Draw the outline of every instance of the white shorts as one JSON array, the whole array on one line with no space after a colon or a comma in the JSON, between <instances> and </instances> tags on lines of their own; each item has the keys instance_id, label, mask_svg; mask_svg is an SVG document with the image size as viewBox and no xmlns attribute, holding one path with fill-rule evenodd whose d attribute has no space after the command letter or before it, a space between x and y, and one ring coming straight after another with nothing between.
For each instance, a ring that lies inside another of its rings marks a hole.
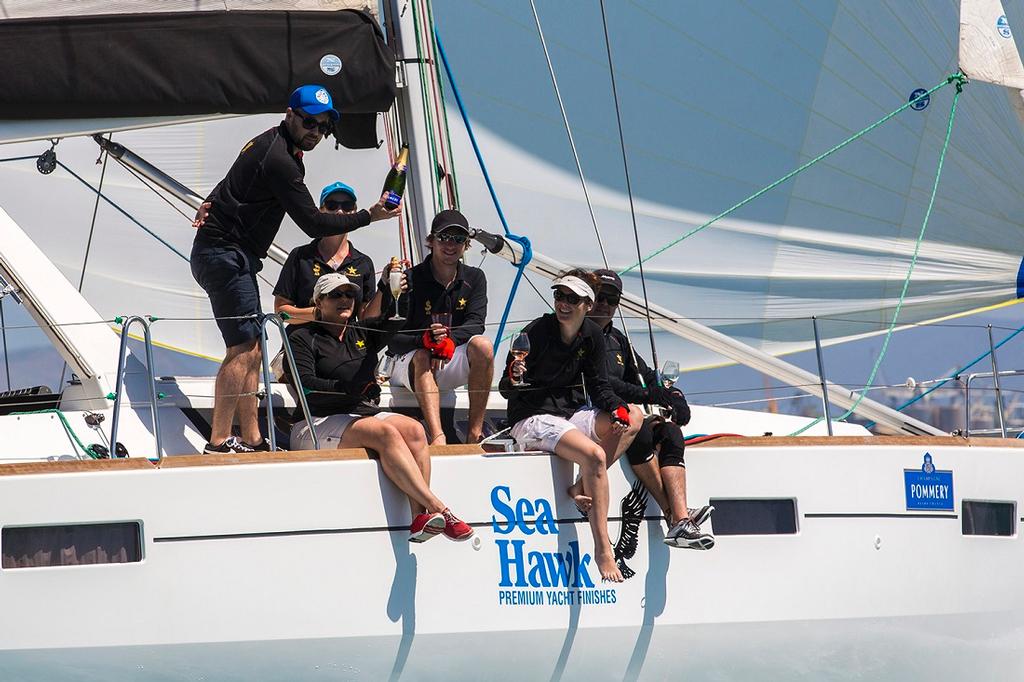
<instances>
[{"instance_id":1,"label":"white shorts","mask_svg":"<svg viewBox=\"0 0 1024 682\"><path fill-rule=\"evenodd\" d=\"M538 450L554 452L555 447L564 434L573 429L577 429L594 442L598 442L595 423L598 410L591 408L581 408L568 419L554 415L544 414L534 415L517 422L509 432L523 450Z\"/></svg>"},{"instance_id":2,"label":"white shorts","mask_svg":"<svg viewBox=\"0 0 1024 682\"><path fill-rule=\"evenodd\" d=\"M320 449L334 449L338 448L344 433L349 426L357 420L369 415L345 414L336 414L328 416L313 418L314 427L320 443ZM309 450L314 449L313 439L305 419L292 426L290 444L292 450ZM384 420L397 415L391 412L383 411L371 416L378 419Z\"/></svg>"},{"instance_id":3,"label":"white shorts","mask_svg":"<svg viewBox=\"0 0 1024 682\"><path fill-rule=\"evenodd\" d=\"M467 343L457 346L451 360L433 374L439 390L446 391L468 384L470 368L467 349L469 341ZM417 349L397 357L389 382L391 386L400 386L412 391L413 389L409 376L412 359L415 353L422 349Z\"/></svg>"}]
</instances>

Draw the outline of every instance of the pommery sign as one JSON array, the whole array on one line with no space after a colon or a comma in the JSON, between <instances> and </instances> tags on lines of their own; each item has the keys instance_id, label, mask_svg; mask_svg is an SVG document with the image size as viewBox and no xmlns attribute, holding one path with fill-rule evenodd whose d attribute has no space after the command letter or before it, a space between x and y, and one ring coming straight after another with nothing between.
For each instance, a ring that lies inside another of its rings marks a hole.
<instances>
[{"instance_id":1,"label":"pommery sign","mask_svg":"<svg viewBox=\"0 0 1024 682\"><path fill-rule=\"evenodd\" d=\"M952 470L942 471L936 469L930 453L925 453L921 467L917 469L904 469L904 474L906 505L907 510L929 510L954 511L953 474Z\"/></svg>"}]
</instances>

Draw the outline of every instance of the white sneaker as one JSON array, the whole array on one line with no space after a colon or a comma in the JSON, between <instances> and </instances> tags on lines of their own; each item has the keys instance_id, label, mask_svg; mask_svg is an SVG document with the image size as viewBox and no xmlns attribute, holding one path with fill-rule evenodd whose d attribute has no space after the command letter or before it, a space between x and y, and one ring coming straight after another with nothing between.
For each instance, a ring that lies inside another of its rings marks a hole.
<instances>
[{"instance_id":1,"label":"white sneaker","mask_svg":"<svg viewBox=\"0 0 1024 682\"><path fill-rule=\"evenodd\" d=\"M664 543L675 548L685 548L701 550L708 550L714 547L715 540L712 535L703 533L691 520L685 519L671 528L666 535Z\"/></svg>"}]
</instances>

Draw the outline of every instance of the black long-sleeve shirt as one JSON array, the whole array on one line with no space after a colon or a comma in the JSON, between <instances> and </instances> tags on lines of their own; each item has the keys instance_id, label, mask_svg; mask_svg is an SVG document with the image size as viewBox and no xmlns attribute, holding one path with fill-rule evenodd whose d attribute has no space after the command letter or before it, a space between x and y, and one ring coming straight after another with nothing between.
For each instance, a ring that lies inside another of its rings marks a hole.
<instances>
[{"instance_id":1,"label":"black long-sleeve shirt","mask_svg":"<svg viewBox=\"0 0 1024 682\"><path fill-rule=\"evenodd\" d=\"M399 298L399 312L407 318L404 331L395 335L388 346L393 354L400 355L422 347L423 331L432 325L431 313L452 313L450 336L457 346L464 344L474 335L483 334L487 309L486 277L482 269L458 263L455 279L447 287L435 279L431 265L432 254L410 270L409 279L410 291ZM389 293L384 299L390 299Z\"/></svg>"},{"instance_id":2,"label":"black long-sleeve shirt","mask_svg":"<svg viewBox=\"0 0 1024 682\"><path fill-rule=\"evenodd\" d=\"M576 337L567 345L562 341L559 323L552 312L533 321L523 329L530 339L530 351L525 360L527 367L524 379L530 386L514 387L509 376L509 368L513 360L512 354L508 354L499 390L508 401L507 415L510 425L537 414L551 414L567 418L584 405L583 386L585 386L593 406L611 413L626 402L616 394L608 380L604 336L596 323L586 318Z\"/></svg>"},{"instance_id":3,"label":"black long-sleeve shirt","mask_svg":"<svg viewBox=\"0 0 1024 682\"><path fill-rule=\"evenodd\" d=\"M307 400L312 416L326 416L342 413L371 415L379 412L380 388L376 381L376 367L379 350L384 347L397 325L391 321L375 318L356 322L357 326L349 326L342 340L337 339L337 327L315 323L303 325L289 336L302 388L308 391ZM299 406L295 411L298 418L304 417Z\"/></svg>"},{"instance_id":4,"label":"black long-sleeve shirt","mask_svg":"<svg viewBox=\"0 0 1024 682\"><path fill-rule=\"evenodd\" d=\"M659 402L650 395L650 388L660 386L656 372L648 366L640 355L633 352L625 334L610 323L603 330L606 349L606 360L609 380L615 393L633 404ZM645 385L641 385L641 376Z\"/></svg>"},{"instance_id":5,"label":"black long-sleeve shirt","mask_svg":"<svg viewBox=\"0 0 1024 682\"><path fill-rule=\"evenodd\" d=\"M195 240L214 244L227 243L241 246L261 258L265 258L286 212L309 237L320 237L346 233L370 224L370 215L365 209L353 214L320 213L304 182L305 167L283 123L251 139L243 148L226 175L206 199L212 204L205 222L198 231Z\"/></svg>"}]
</instances>

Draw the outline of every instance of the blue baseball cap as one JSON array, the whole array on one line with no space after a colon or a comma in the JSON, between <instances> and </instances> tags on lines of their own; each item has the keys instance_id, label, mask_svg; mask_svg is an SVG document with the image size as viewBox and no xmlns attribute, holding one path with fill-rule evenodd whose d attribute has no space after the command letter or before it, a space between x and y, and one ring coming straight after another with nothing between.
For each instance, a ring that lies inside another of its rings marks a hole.
<instances>
[{"instance_id":1,"label":"blue baseball cap","mask_svg":"<svg viewBox=\"0 0 1024 682\"><path fill-rule=\"evenodd\" d=\"M342 192L346 193L351 197L353 201L357 201L357 197L355 191L347 184L340 182L335 182L324 187L320 195L320 206L323 206L328 196L336 192Z\"/></svg>"},{"instance_id":2,"label":"blue baseball cap","mask_svg":"<svg viewBox=\"0 0 1024 682\"><path fill-rule=\"evenodd\" d=\"M329 92L324 86L312 84L301 86L292 92L289 101L289 107L294 110L299 109L310 115L315 115L326 112L330 114L331 119L335 121L339 120L341 114L333 108L333 101Z\"/></svg>"}]
</instances>

